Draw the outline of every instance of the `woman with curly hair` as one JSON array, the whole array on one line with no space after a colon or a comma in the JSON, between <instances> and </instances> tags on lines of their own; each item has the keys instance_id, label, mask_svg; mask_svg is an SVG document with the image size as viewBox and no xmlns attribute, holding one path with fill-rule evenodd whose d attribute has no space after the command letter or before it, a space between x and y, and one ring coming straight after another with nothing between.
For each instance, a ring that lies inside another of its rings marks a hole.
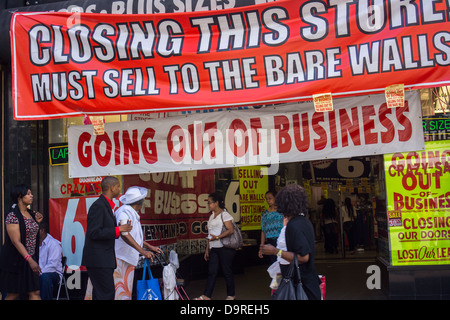
<instances>
[{"instance_id":1,"label":"woman with curly hair","mask_svg":"<svg viewBox=\"0 0 450 320\"><path fill-rule=\"evenodd\" d=\"M295 254L297 254L303 286L309 300L321 300L320 281L315 269L315 236L312 224L305 216L308 210L308 197L304 189L298 185L288 185L279 192L276 197L276 205L279 211L288 221L285 235L286 239L287 251L281 250L269 244L260 246L262 253L266 255L276 255L292 263ZM283 276L288 272L289 265L280 265Z\"/></svg>"}]
</instances>

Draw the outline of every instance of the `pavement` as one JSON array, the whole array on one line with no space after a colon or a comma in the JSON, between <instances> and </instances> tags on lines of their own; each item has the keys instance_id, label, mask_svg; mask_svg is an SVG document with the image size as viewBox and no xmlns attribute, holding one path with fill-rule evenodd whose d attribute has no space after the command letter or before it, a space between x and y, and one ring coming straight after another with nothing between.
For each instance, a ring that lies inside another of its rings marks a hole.
<instances>
[{"instance_id":1,"label":"pavement","mask_svg":"<svg viewBox=\"0 0 450 320\"><path fill-rule=\"evenodd\" d=\"M372 265L376 265L376 250L368 250L352 254L327 254L320 248L323 246L317 245L315 266L318 274L326 276L326 291L325 300L388 300L381 289L369 289L366 284L368 279L372 274L367 268ZM249 300L271 300L271 290L270 286L271 279L267 271L270 264L269 259L263 260L257 258L257 251L246 251L245 255L241 254L239 260L234 262L238 267L234 272L236 291L236 299L240 301ZM194 262L185 264L192 269L179 270L177 277L186 279L184 288L191 300L202 295L206 283L207 265L202 256L192 257ZM212 297L216 301L224 300L226 296L226 288L224 278L219 274ZM84 299L84 290L77 290L81 292L71 292L71 300ZM161 268L151 269L155 278L162 278ZM138 268L134 278L141 278L142 274Z\"/></svg>"},{"instance_id":2,"label":"pavement","mask_svg":"<svg viewBox=\"0 0 450 320\"><path fill-rule=\"evenodd\" d=\"M345 259L318 259L315 264L318 274L324 275L326 279L326 293L325 300L387 300L381 289L369 289L366 285L368 278L373 274L366 269L371 265L375 265L375 258L369 258L365 257L361 258L357 256ZM267 271L269 264L260 264L262 265L249 266L244 268L243 272L235 274L236 300L270 300L271 294L271 290L269 286L271 279ZM203 292L207 277L190 281L186 284L185 289L191 299L200 296ZM223 300L226 296L226 290L224 278L219 276L217 280L212 300Z\"/></svg>"}]
</instances>

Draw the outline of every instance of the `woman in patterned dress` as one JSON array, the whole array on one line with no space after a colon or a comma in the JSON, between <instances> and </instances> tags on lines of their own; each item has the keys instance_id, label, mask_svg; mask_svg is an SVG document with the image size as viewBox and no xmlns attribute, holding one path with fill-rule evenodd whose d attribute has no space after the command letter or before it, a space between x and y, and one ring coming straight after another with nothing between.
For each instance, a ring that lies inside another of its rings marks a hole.
<instances>
[{"instance_id":1,"label":"woman in patterned dress","mask_svg":"<svg viewBox=\"0 0 450 320\"><path fill-rule=\"evenodd\" d=\"M40 268L38 263L39 259L39 224L43 218L42 214L33 211L27 208L33 203L33 196L30 189L24 185L17 185L11 191L11 199L15 205L5 219L6 229L6 233L5 242L0 255L0 290L6 294L6 300L14 300L19 298L26 293L30 300L40 300L39 283Z\"/></svg>"}]
</instances>

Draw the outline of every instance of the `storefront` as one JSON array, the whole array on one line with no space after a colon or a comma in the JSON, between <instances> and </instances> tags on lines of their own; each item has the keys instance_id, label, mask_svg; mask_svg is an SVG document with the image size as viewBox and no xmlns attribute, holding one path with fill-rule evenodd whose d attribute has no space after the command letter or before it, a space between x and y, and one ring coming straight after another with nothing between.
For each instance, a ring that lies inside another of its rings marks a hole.
<instances>
[{"instance_id":1,"label":"storefront","mask_svg":"<svg viewBox=\"0 0 450 320\"><path fill-rule=\"evenodd\" d=\"M384 288L390 297L449 297L449 289L444 284L450 280L450 194L449 140L450 125L447 87L405 91L405 105L394 109L387 108L384 93L333 98L333 111L317 112L312 101L271 103L257 106L231 106L191 111L126 114L130 109L100 118L102 134L95 134L90 116L63 117L58 119L17 121L12 119L19 114L13 107L13 80L8 66L2 66L3 110L3 212L7 212L9 188L16 183L25 182L31 185L37 201L35 208L46 213L54 236L61 239L68 266L80 267L87 210L100 193L100 180L108 174L120 178L123 193L130 186L139 185L150 189L141 216L146 241L163 247L166 252L175 249L188 266L189 273L204 272L198 258L206 246L206 224L209 214L206 202L209 193L214 191L223 193L228 211L234 216L245 236L245 254L240 261L243 265L261 263L256 254L259 242L261 214L267 206L264 195L269 190L279 190L287 184L296 183L304 186L309 195L310 205L309 217L316 228L317 259L351 259L363 256L374 258L383 269ZM333 199L338 208L348 196L357 208L355 253L350 252L342 223L338 220L338 254L325 252L321 213L324 199ZM448 68L448 38L441 36L435 61L442 60L436 68ZM394 46L390 44L387 70L394 72L396 68ZM318 50L309 56L315 72L320 73ZM327 58L337 66L337 51L326 51ZM183 94L194 94L193 82L187 82ZM136 85L135 91L147 89L147 94L157 87ZM272 74L282 75L275 70L278 61L274 54L272 61ZM333 80L333 65L328 65L327 80ZM118 82L110 81L104 92L111 91ZM64 93L58 88L52 91L53 96ZM255 70L249 61L246 71ZM290 70L300 78L298 69ZM249 89L254 82L249 81L245 84ZM303 65L300 56L296 67ZM81 76L88 82L88 73ZM118 79L111 73L109 80ZM411 58L409 64L419 63ZM442 83L450 80L443 76Z\"/></svg>"}]
</instances>

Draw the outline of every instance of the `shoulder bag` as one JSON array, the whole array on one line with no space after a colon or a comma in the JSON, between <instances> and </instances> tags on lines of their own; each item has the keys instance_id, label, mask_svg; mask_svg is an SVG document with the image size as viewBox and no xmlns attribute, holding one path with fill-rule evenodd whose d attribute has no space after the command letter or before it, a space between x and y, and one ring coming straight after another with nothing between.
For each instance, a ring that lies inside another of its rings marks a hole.
<instances>
[{"instance_id":1,"label":"shoulder bag","mask_svg":"<svg viewBox=\"0 0 450 320\"><path fill-rule=\"evenodd\" d=\"M297 258L297 254L294 253L294 259L291 263L289 267L288 271L285 277L281 281L280 285L271 298L273 300L309 300L304 290L302 285L300 271ZM296 276L299 282L295 283Z\"/></svg>"},{"instance_id":2,"label":"shoulder bag","mask_svg":"<svg viewBox=\"0 0 450 320\"><path fill-rule=\"evenodd\" d=\"M232 234L226 237L220 239L221 241L223 246L228 248L237 249L241 248L243 245L243 240L242 235L240 230L234 221L233 219L232 221L234 231ZM221 212L221 217L223 225L222 229L222 233L226 231L227 229L224 222L223 217Z\"/></svg>"}]
</instances>

